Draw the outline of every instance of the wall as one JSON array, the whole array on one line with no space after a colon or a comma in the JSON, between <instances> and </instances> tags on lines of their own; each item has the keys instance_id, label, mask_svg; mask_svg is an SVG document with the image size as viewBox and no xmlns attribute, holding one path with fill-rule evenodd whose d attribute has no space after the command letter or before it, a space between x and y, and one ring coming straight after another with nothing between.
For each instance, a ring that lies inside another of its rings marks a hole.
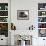
<instances>
[{"instance_id":1,"label":"wall","mask_svg":"<svg viewBox=\"0 0 46 46\"><path fill-rule=\"evenodd\" d=\"M37 16L38 14L38 3L43 2L45 2L46 0L11 0L11 22L15 24L16 25L16 29L19 30L26 30L30 27L28 26L34 25L35 27L36 30L38 26L38 24L37 26L38 20ZM17 20L17 10L29 10L29 20Z\"/></svg>"},{"instance_id":2,"label":"wall","mask_svg":"<svg viewBox=\"0 0 46 46\"><path fill-rule=\"evenodd\" d=\"M36 34L33 33L34 34L34 38L32 40L33 41L33 46L41 46L39 44L43 44L43 39L42 38L35 37L37 35L38 36L38 30L37 30L37 27L38 27L38 18L37 17L38 17L38 3L45 3L46 2L46 0L11 0L11 22L14 23L15 26L15 25L17 30L16 30L17 32L21 32L19 30L23 30L23 31L27 30L29 28L29 26L31 26L33 24L35 26L35 32L36 32ZM29 10L29 20L17 20L17 10ZM40 43L38 44L38 43ZM42 39L42 40L41 39Z\"/></svg>"},{"instance_id":3,"label":"wall","mask_svg":"<svg viewBox=\"0 0 46 46\"><path fill-rule=\"evenodd\" d=\"M37 21L37 2L36 1L32 1L28 0L27 1L25 0L21 1L23 0L18 0L20 1L16 0L14 1L12 0L11 5L11 15L12 15L11 19L12 21L10 22L14 22L14 23L16 26L17 30L26 30L30 27L29 26L33 25L31 24L35 25L36 28L37 23L36 25ZM17 10L29 10L29 20L17 20ZM14 4L14 2L15 2L15 3ZM32 4L32 2L33 2L33 3Z\"/></svg>"}]
</instances>

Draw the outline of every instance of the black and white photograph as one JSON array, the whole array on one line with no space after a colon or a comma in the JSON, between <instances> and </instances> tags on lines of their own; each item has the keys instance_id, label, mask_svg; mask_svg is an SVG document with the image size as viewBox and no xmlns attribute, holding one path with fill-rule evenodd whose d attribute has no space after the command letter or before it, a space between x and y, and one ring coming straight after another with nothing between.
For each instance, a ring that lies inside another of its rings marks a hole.
<instances>
[{"instance_id":1,"label":"black and white photograph","mask_svg":"<svg viewBox=\"0 0 46 46\"><path fill-rule=\"evenodd\" d=\"M17 20L29 20L29 10L17 10Z\"/></svg>"}]
</instances>

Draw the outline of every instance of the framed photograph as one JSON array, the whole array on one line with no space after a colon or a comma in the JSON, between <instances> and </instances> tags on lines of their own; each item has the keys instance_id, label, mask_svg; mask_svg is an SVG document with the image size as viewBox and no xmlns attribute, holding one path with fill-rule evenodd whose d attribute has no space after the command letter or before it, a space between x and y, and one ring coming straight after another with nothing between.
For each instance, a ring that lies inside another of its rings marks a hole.
<instances>
[{"instance_id":1,"label":"framed photograph","mask_svg":"<svg viewBox=\"0 0 46 46\"><path fill-rule=\"evenodd\" d=\"M17 10L17 20L29 20L29 10Z\"/></svg>"}]
</instances>

